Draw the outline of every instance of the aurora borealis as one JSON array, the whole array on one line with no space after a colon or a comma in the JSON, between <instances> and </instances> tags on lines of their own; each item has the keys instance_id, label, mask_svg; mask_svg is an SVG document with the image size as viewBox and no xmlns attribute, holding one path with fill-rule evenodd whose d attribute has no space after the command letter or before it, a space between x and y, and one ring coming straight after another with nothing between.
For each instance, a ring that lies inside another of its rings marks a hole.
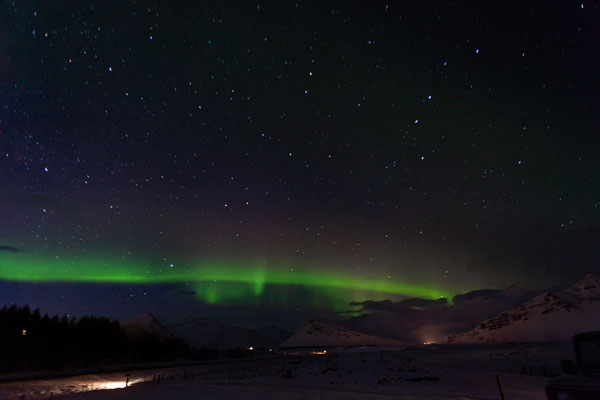
<instances>
[{"instance_id":1,"label":"aurora borealis","mask_svg":"<svg viewBox=\"0 0 600 400\"><path fill-rule=\"evenodd\" d=\"M395 281L391 279L361 278L347 274L337 276L324 270L313 270L301 267L296 270L279 268L269 265L253 265L246 263L221 262L195 263L179 268L172 264L165 268L155 268L152 261L118 260L108 258L36 257L16 252L3 257L0 267L0 274L4 280L18 282L88 283L105 284L190 284L198 298L210 304L231 304L265 302L285 303L291 287L306 288L310 291L320 293L313 303L341 310L347 309L349 302L390 297L419 297L428 299L451 298L452 294L446 293L438 289Z\"/></svg>"},{"instance_id":2,"label":"aurora borealis","mask_svg":"<svg viewBox=\"0 0 600 400\"><path fill-rule=\"evenodd\" d=\"M22 281L55 282L146 283L200 282L215 281L257 284L287 284L345 288L427 298L435 298L444 297L441 291L393 281L389 279L362 279L346 275L337 277L333 275L313 270L302 269L296 272L273 269L264 266L214 262L190 266L180 269L169 268L159 269L152 268L150 263L104 260L81 260L56 257L52 259L40 259L17 254L3 257L0 273L5 280Z\"/></svg>"},{"instance_id":3,"label":"aurora borealis","mask_svg":"<svg viewBox=\"0 0 600 400\"><path fill-rule=\"evenodd\" d=\"M170 323L203 316L248 326L276 323L291 329L312 317L338 318L362 312L352 304L370 300L439 299L481 288L503 288L512 284L535 290L560 287L600 267L600 209L599 158L600 16L595 2L487 2L465 5L418 2L368 2L353 4L323 1L221 2L33 2L0 3L0 304L29 304L50 313L99 314L124 318L151 311Z\"/></svg>"}]
</instances>

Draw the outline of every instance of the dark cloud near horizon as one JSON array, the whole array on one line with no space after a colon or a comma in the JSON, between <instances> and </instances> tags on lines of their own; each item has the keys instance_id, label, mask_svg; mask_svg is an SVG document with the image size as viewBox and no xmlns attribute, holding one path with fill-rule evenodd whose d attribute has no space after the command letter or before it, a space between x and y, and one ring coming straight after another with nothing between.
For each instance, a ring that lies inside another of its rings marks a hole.
<instances>
[{"instance_id":1,"label":"dark cloud near horizon","mask_svg":"<svg viewBox=\"0 0 600 400\"><path fill-rule=\"evenodd\" d=\"M389 310L394 311L408 309L422 309L434 306L447 304L447 298L442 298L433 300L420 298L410 298L395 302L388 300L383 300L379 301L369 300L361 302L352 302L348 305L355 307L362 307L362 310L367 311L378 311Z\"/></svg>"},{"instance_id":2,"label":"dark cloud near horizon","mask_svg":"<svg viewBox=\"0 0 600 400\"><path fill-rule=\"evenodd\" d=\"M359 302L353 302L349 303L350 306L357 307L362 307L363 310L368 311L379 311L389 309L393 303L391 300L383 300L379 301L371 300Z\"/></svg>"},{"instance_id":3,"label":"dark cloud near horizon","mask_svg":"<svg viewBox=\"0 0 600 400\"><path fill-rule=\"evenodd\" d=\"M496 293L501 292L501 290L491 289L478 289L480 290L475 290L465 293L454 296L452 300L454 304L459 304L468 300L470 300L476 297L485 296L491 295Z\"/></svg>"},{"instance_id":4,"label":"dark cloud near horizon","mask_svg":"<svg viewBox=\"0 0 600 400\"><path fill-rule=\"evenodd\" d=\"M0 251L10 252L19 253L23 251L23 249L21 248L10 246L4 245L0 245Z\"/></svg>"}]
</instances>

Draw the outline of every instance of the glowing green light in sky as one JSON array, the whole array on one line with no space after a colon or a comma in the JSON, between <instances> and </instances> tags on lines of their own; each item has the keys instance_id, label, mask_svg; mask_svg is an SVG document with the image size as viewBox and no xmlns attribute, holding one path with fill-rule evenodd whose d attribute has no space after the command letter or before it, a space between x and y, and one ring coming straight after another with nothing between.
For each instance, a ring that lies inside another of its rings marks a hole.
<instances>
[{"instance_id":1,"label":"glowing green light in sky","mask_svg":"<svg viewBox=\"0 0 600 400\"><path fill-rule=\"evenodd\" d=\"M43 282L81 282L154 284L181 283L192 284L199 298L209 303L231 302L237 300L246 303L270 298L275 302L285 302L285 297L290 295L289 291L274 290L276 286L314 288L313 292L332 302L339 304L369 299L373 300L385 294L433 299L443 297L450 298L454 293L432 287L414 284L398 280L370 278L338 272L323 268L291 268L284 264L255 264L238 261L215 262L211 261L165 264L159 268L154 261L142 261L133 259L89 256L84 257L64 256L52 257L27 253L2 253L0 257L0 279L10 281Z\"/></svg>"}]
</instances>

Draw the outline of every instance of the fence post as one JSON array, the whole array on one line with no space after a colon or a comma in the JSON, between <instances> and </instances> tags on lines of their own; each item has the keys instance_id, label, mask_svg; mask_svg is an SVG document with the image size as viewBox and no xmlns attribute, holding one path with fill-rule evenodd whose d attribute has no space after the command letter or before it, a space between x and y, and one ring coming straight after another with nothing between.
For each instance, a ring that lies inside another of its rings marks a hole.
<instances>
[{"instance_id":1,"label":"fence post","mask_svg":"<svg viewBox=\"0 0 600 400\"><path fill-rule=\"evenodd\" d=\"M500 394L500 396L501 400L506 400L500 377L497 373L496 376L495 374L497 384Z\"/></svg>"}]
</instances>

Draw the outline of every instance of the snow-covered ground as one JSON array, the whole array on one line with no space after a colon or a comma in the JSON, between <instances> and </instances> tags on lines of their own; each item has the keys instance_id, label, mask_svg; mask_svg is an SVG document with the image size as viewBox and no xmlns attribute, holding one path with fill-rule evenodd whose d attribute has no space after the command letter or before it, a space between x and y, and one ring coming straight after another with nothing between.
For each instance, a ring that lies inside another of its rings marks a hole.
<instances>
[{"instance_id":1,"label":"snow-covered ground","mask_svg":"<svg viewBox=\"0 0 600 400\"><path fill-rule=\"evenodd\" d=\"M559 360L571 357L571 345L556 345L541 347L503 345L499 346L446 346L438 348L434 346L400 350L373 348L331 350L322 355L292 356L208 364L195 366L129 372L130 383L143 382L125 388L125 373L81 376L54 380L0 384L0 398L18 400L22 394L26 400L47 398L75 400L184 399L208 398L213 399L325 399L375 399L386 398L419 399L499 399L499 394L496 382L496 373L500 378L508 399L545 400L544 387L550 378L545 376L559 373ZM162 376L159 383L153 382L154 376ZM110 388L114 390L89 391Z\"/></svg>"}]
</instances>

